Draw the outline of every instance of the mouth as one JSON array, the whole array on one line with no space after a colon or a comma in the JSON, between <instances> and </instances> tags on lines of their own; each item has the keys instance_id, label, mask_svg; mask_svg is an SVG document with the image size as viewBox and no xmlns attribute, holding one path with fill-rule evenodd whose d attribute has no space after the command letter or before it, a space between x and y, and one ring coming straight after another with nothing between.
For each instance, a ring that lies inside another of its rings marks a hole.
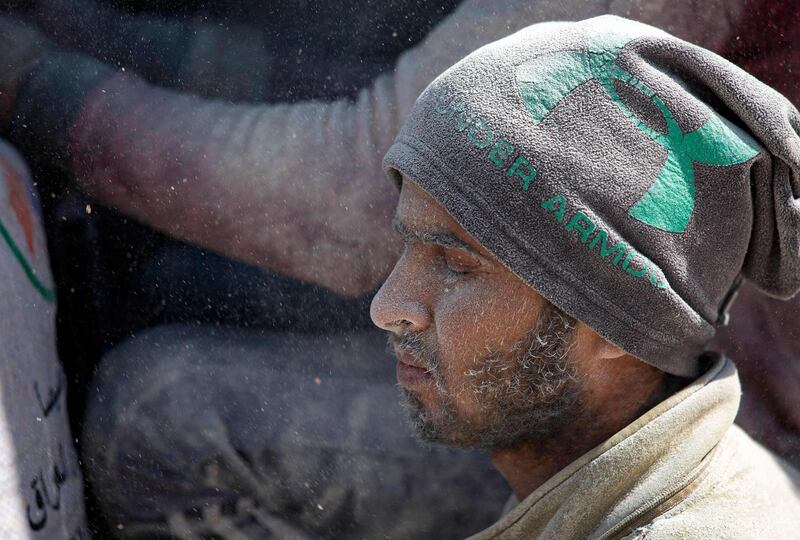
<instances>
[{"instance_id":1,"label":"mouth","mask_svg":"<svg viewBox=\"0 0 800 540\"><path fill-rule=\"evenodd\" d=\"M420 362L412 355L407 352L395 349L397 360L396 372L398 381L401 386L408 388L419 387L432 381L433 377L427 367L422 366Z\"/></svg>"}]
</instances>

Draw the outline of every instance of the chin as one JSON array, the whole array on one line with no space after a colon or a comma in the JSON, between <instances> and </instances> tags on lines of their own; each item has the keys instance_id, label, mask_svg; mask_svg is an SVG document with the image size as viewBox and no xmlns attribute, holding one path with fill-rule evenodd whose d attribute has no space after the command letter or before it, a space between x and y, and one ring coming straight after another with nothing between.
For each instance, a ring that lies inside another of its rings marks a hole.
<instances>
[{"instance_id":1,"label":"chin","mask_svg":"<svg viewBox=\"0 0 800 540\"><path fill-rule=\"evenodd\" d=\"M402 405L408 414L412 428L417 439L426 445L437 444L457 448L473 448L481 446L481 430L476 429L475 423L465 418L456 411L454 406L445 400L440 401L435 408L428 404L416 393L401 387L402 393Z\"/></svg>"}]
</instances>

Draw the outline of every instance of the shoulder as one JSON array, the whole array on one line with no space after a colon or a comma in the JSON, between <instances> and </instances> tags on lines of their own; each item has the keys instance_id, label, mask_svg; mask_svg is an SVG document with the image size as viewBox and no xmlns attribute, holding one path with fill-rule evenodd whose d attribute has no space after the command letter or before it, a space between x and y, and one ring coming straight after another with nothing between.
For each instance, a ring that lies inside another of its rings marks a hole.
<instances>
[{"instance_id":1,"label":"shoulder","mask_svg":"<svg viewBox=\"0 0 800 540\"><path fill-rule=\"evenodd\" d=\"M717 539L787 538L796 536L800 530L800 472L754 441L738 427L734 425L715 451L705 478L691 494L669 510L627 536L628 540L657 540L677 538L696 540Z\"/></svg>"}]
</instances>

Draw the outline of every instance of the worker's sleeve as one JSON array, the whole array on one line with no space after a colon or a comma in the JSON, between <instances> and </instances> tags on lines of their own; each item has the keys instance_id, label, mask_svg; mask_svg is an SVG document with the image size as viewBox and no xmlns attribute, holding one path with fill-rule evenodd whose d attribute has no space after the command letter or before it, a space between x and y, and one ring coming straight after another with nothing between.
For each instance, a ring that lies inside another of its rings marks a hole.
<instances>
[{"instance_id":1,"label":"worker's sleeve","mask_svg":"<svg viewBox=\"0 0 800 540\"><path fill-rule=\"evenodd\" d=\"M39 143L51 136L49 125L60 122L68 124L68 148L53 153L64 152L81 186L104 203L172 235L234 257L330 288L341 294L356 295L374 288L386 276L400 248L389 227L398 194L382 173L381 159L416 97L437 74L474 49L535 22L553 19L581 19L609 11L608 1L583 2L568 7L557 1L497 3L489 0L472 0L465 3L433 30L420 45L402 55L393 72L379 77L353 101L307 102L290 105L238 105L184 95L148 85L132 74L115 72L105 79L96 74L101 70L89 59L43 62L28 82L28 91L37 97L17 121L16 129L30 132ZM43 116L36 104L81 93L74 86L86 89L81 99L66 99L56 106L66 110ZM88 81L70 87L71 81Z\"/></svg>"},{"instance_id":2,"label":"worker's sleeve","mask_svg":"<svg viewBox=\"0 0 800 540\"><path fill-rule=\"evenodd\" d=\"M146 12L134 14L110 3L96 0L40 0L26 17L61 48L86 54L111 65L121 65L131 69L146 80L173 88L208 96L218 96L238 101L255 101L262 98L268 85L269 69L274 60L270 55L262 31L244 24L224 24L201 16L189 17L168 17Z\"/></svg>"}]
</instances>

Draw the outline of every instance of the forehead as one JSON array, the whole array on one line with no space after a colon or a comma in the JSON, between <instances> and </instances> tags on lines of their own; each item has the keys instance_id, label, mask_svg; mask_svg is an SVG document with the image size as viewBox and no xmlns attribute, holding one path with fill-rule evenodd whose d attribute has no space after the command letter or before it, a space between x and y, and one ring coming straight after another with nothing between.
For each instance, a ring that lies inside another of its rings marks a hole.
<instances>
[{"instance_id":1,"label":"forehead","mask_svg":"<svg viewBox=\"0 0 800 540\"><path fill-rule=\"evenodd\" d=\"M446 246L463 244L465 249L479 255L487 264L485 278L478 282L489 289L500 287L504 289L513 288L514 293L500 296L522 300L522 305L541 305L543 297L503 264L454 219L444 207L417 184L404 175L395 220L404 229L416 236L424 238L426 236L442 238L451 237L455 239L456 243L445 242ZM526 304L526 299L534 302Z\"/></svg>"},{"instance_id":2,"label":"forehead","mask_svg":"<svg viewBox=\"0 0 800 540\"><path fill-rule=\"evenodd\" d=\"M404 175L396 215L406 226L420 225L437 226L448 230L463 229L450 215L443 206L414 182Z\"/></svg>"},{"instance_id":3,"label":"forehead","mask_svg":"<svg viewBox=\"0 0 800 540\"><path fill-rule=\"evenodd\" d=\"M458 223L441 204L412 180L404 175L401 191L396 213L396 220L401 223L403 227L413 232L442 233L447 233L461 240L480 254L490 259L494 260L493 256Z\"/></svg>"}]
</instances>

